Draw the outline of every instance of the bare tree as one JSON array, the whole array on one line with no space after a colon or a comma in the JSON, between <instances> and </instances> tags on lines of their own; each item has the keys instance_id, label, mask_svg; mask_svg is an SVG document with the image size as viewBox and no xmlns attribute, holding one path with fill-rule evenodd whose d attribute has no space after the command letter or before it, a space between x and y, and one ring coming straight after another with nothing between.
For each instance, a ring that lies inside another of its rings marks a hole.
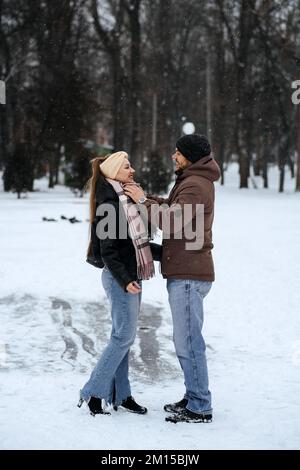
<instances>
[{"instance_id":1,"label":"bare tree","mask_svg":"<svg viewBox=\"0 0 300 470\"><path fill-rule=\"evenodd\" d=\"M113 18L108 30L103 24L106 19L102 8L96 0L91 0L91 6L95 29L111 61L112 77L111 81L113 97L112 115L113 123L113 145L116 150L124 147L125 133L125 128L124 128L126 112L126 104L128 107L127 95L126 91L127 79L123 63L123 51L124 45L121 40L124 27L126 9L126 5L124 0L111 1L107 3L110 7L109 15ZM101 17L103 22L101 22Z\"/></svg>"}]
</instances>

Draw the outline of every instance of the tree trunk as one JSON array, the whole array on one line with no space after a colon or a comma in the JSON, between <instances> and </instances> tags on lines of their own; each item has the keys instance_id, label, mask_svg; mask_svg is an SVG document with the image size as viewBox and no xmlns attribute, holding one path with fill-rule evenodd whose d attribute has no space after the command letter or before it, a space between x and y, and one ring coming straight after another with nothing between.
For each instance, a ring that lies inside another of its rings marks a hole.
<instances>
[{"instance_id":1,"label":"tree trunk","mask_svg":"<svg viewBox=\"0 0 300 470\"><path fill-rule=\"evenodd\" d=\"M130 155L132 163L135 168L138 176L140 174L142 163L141 152L139 152L139 117L140 95L140 90L141 86L140 81L140 54L141 32L139 16L140 0L136 0L134 3L133 8L128 10L130 19L131 39L131 77L130 81L131 89L131 101L130 105L131 111L131 132Z\"/></svg>"},{"instance_id":2,"label":"tree trunk","mask_svg":"<svg viewBox=\"0 0 300 470\"><path fill-rule=\"evenodd\" d=\"M7 132L6 111L5 106L1 105L0 106L0 119L1 139L0 160L0 170L2 170L2 165L6 163L7 161Z\"/></svg>"},{"instance_id":3,"label":"tree trunk","mask_svg":"<svg viewBox=\"0 0 300 470\"><path fill-rule=\"evenodd\" d=\"M55 185L59 184L59 172L61 156L60 151L60 146L58 146L58 148L56 151L55 161L54 176L54 183Z\"/></svg>"},{"instance_id":4,"label":"tree trunk","mask_svg":"<svg viewBox=\"0 0 300 470\"><path fill-rule=\"evenodd\" d=\"M296 132L297 138L297 166L296 181L296 185L295 189L296 191L300 191L300 104L298 104L297 108L297 112L296 116L297 122Z\"/></svg>"},{"instance_id":5,"label":"tree trunk","mask_svg":"<svg viewBox=\"0 0 300 470\"><path fill-rule=\"evenodd\" d=\"M279 192L283 192L284 190L285 172L285 166L286 166L290 150L290 139L289 132L290 130L286 122L286 120L284 114L282 114L284 139L281 144L279 148L279 153L278 164L280 172L279 185Z\"/></svg>"},{"instance_id":6,"label":"tree trunk","mask_svg":"<svg viewBox=\"0 0 300 470\"><path fill-rule=\"evenodd\" d=\"M249 168L249 163L247 155L245 150L241 148L240 147L239 163L240 183L240 188L248 188Z\"/></svg>"},{"instance_id":7,"label":"tree trunk","mask_svg":"<svg viewBox=\"0 0 300 470\"><path fill-rule=\"evenodd\" d=\"M239 41L236 53L235 63L237 70L237 105L238 110L237 115L238 147L240 170L240 188L248 188L248 180L250 173L250 161L248 152L246 148L248 120L247 110L251 109L252 103L248 103L247 87L246 78L250 72L248 68L249 57L248 59L250 41L253 23L255 8L255 0L241 0L239 23Z\"/></svg>"},{"instance_id":8,"label":"tree trunk","mask_svg":"<svg viewBox=\"0 0 300 470\"><path fill-rule=\"evenodd\" d=\"M298 191L300 191L300 151L299 144L298 144L297 161L297 165L296 182L296 186L295 190Z\"/></svg>"},{"instance_id":9,"label":"tree trunk","mask_svg":"<svg viewBox=\"0 0 300 470\"><path fill-rule=\"evenodd\" d=\"M227 112L225 101L225 97L224 80L218 79L216 85L216 92L214 96L213 109L213 127L212 132L213 148L215 153L215 157L220 167L221 173L221 178L220 182L223 186L225 182L224 173L225 147L225 136ZM224 38L224 28L222 19L222 15L218 15L217 34L216 38L217 42L216 53L217 53L216 68L215 72L217 77L223 77L226 73Z\"/></svg>"},{"instance_id":10,"label":"tree trunk","mask_svg":"<svg viewBox=\"0 0 300 470\"><path fill-rule=\"evenodd\" d=\"M153 93L152 108L152 146L151 144L152 151L156 150L157 144L157 96L156 92Z\"/></svg>"},{"instance_id":11,"label":"tree trunk","mask_svg":"<svg viewBox=\"0 0 300 470\"><path fill-rule=\"evenodd\" d=\"M280 168L280 172L279 187L279 191L280 193L284 191L284 187L285 171L285 165L282 165Z\"/></svg>"},{"instance_id":12,"label":"tree trunk","mask_svg":"<svg viewBox=\"0 0 300 470\"><path fill-rule=\"evenodd\" d=\"M206 113L206 129L208 140L209 140L211 145L212 145L212 101L211 96L212 98L211 91L211 61L209 52L207 53L206 70L206 100L207 104Z\"/></svg>"},{"instance_id":13,"label":"tree trunk","mask_svg":"<svg viewBox=\"0 0 300 470\"><path fill-rule=\"evenodd\" d=\"M60 184L59 183L59 165L56 164L55 166L54 175L54 185Z\"/></svg>"},{"instance_id":14,"label":"tree trunk","mask_svg":"<svg viewBox=\"0 0 300 470\"><path fill-rule=\"evenodd\" d=\"M113 133L114 131L113 144L115 151L122 150L124 145L124 133L123 128L124 124L123 113L123 76L120 59L120 52L115 50L113 57Z\"/></svg>"},{"instance_id":15,"label":"tree trunk","mask_svg":"<svg viewBox=\"0 0 300 470\"><path fill-rule=\"evenodd\" d=\"M262 164L262 170L263 186L264 188L268 188L268 155L266 150L264 150Z\"/></svg>"},{"instance_id":16,"label":"tree trunk","mask_svg":"<svg viewBox=\"0 0 300 470\"><path fill-rule=\"evenodd\" d=\"M48 157L49 165L49 176L48 187L50 188L54 188L54 171L53 156L52 152L49 152L49 159Z\"/></svg>"},{"instance_id":17,"label":"tree trunk","mask_svg":"<svg viewBox=\"0 0 300 470\"><path fill-rule=\"evenodd\" d=\"M294 162L293 162L291 157L289 157L287 161L287 163L291 173L291 178L294 178L295 176Z\"/></svg>"}]
</instances>

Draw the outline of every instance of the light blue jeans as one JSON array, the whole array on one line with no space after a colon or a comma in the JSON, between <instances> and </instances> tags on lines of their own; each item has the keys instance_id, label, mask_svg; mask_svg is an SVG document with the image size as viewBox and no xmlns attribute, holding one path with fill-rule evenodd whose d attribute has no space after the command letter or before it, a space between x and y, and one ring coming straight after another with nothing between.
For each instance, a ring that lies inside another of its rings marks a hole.
<instances>
[{"instance_id":1,"label":"light blue jeans","mask_svg":"<svg viewBox=\"0 0 300 470\"><path fill-rule=\"evenodd\" d=\"M141 300L141 294L133 294L127 293L121 288L108 269L105 268L102 273L102 283L111 306L112 330L110 339L108 344L104 350L89 379L81 391L80 395L84 400L88 401L91 396L105 399L106 403L112 403L118 405L131 394L131 390L128 377L129 355L129 350L135 339L137 327L137 323Z\"/></svg>"},{"instance_id":2,"label":"light blue jeans","mask_svg":"<svg viewBox=\"0 0 300 470\"><path fill-rule=\"evenodd\" d=\"M209 390L207 364L205 351L206 347L202 334L202 329L204 317L203 310L203 300L211 288L212 283L198 280L168 279L167 284L169 299L173 320L173 338L177 356L184 374L185 384L186 389L185 398L188 400L187 409L196 413L212 412L211 398L211 394Z\"/></svg>"}]
</instances>

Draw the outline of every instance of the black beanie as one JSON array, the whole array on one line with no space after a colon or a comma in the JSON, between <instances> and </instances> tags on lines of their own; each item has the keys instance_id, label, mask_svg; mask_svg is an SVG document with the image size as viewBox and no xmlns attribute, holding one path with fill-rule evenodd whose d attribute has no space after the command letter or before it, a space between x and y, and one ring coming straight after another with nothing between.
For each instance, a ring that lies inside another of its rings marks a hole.
<instances>
[{"instance_id":1,"label":"black beanie","mask_svg":"<svg viewBox=\"0 0 300 470\"><path fill-rule=\"evenodd\" d=\"M183 156L193 163L194 163L203 157L210 155L211 151L211 147L209 141L205 136L196 134L191 134L189 135L185 135L179 138L176 143L176 147L180 152Z\"/></svg>"}]
</instances>

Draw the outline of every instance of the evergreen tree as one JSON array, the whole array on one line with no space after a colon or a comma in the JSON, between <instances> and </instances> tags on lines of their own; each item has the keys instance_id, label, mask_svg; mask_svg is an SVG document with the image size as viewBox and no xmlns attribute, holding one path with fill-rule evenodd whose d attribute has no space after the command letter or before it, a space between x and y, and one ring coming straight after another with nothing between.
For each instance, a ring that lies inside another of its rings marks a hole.
<instances>
[{"instance_id":1,"label":"evergreen tree","mask_svg":"<svg viewBox=\"0 0 300 470\"><path fill-rule=\"evenodd\" d=\"M88 179L90 175L90 163L91 155L90 151L83 146L79 141L76 146L73 147L74 151L72 160L67 167L65 171L65 185L71 188L73 192L81 197L83 196L85 186Z\"/></svg>"},{"instance_id":2,"label":"evergreen tree","mask_svg":"<svg viewBox=\"0 0 300 470\"><path fill-rule=\"evenodd\" d=\"M33 164L30 150L27 144L21 143L17 145L14 154L9 158L5 169L3 177L4 181L4 187L7 192L11 190L17 193L19 199L22 192L28 191L32 190L32 166Z\"/></svg>"}]
</instances>

